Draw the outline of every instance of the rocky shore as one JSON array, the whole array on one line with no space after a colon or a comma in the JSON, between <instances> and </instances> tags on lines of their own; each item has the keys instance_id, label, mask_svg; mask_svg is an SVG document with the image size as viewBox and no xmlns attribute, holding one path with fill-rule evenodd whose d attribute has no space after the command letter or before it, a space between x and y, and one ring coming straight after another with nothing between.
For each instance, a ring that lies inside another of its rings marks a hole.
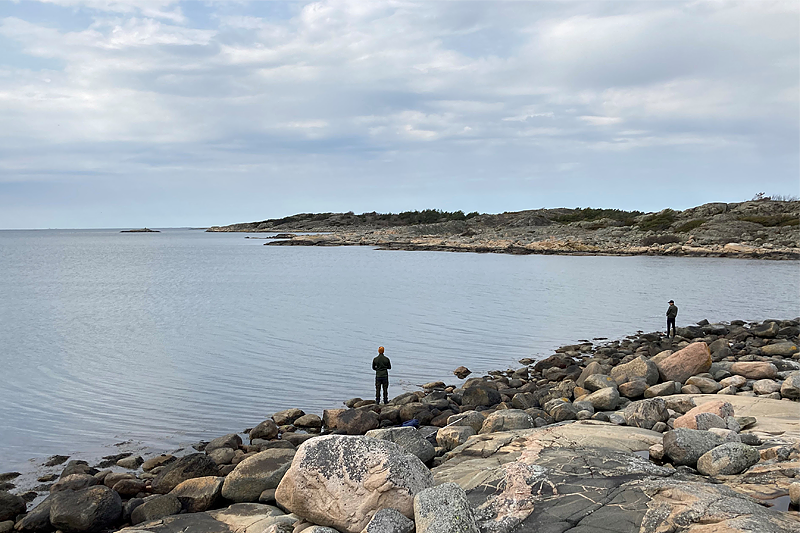
<instances>
[{"instance_id":1,"label":"rocky shore","mask_svg":"<svg viewBox=\"0 0 800 533\"><path fill-rule=\"evenodd\" d=\"M283 238L266 244L278 246L371 246L386 250L414 250L525 254L696 256L771 259L800 259L800 201L755 200L741 203L710 203L682 211L666 210L656 213L620 212L608 210L543 209L491 215L476 215L469 218L431 224L390 225L376 216L344 214L298 215L281 219L208 228L212 232L281 232ZM298 235L293 232L316 232L324 234Z\"/></svg>"},{"instance_id":2,"label":"rocky shore","mask_svg":"<svg viewBox=\"0 0 800 533\"><path fill-rule=\"evenodd\" d=\"M142 457L124 453L93 465L56 455L47 464L51 469L67 462L62 471L39 478L47 497L30 510L26 502L38 493L12 494L17 473L0 474L0 531L78 533L122 530L128 533L373 533L640 532L734 532L771 533L800 531L800 319L700 324L680 328L672 340L658 333L642 333L600 344L585 342L562 347L543 360L522 359L519 367L470 378L467 367L455 369L458 386L432 381L383 405L358 398L347 400L344 408L324 410L321 416L293 408L278 412L242 433L221 436L180 453Z\"/></svg>"}]
</instances>

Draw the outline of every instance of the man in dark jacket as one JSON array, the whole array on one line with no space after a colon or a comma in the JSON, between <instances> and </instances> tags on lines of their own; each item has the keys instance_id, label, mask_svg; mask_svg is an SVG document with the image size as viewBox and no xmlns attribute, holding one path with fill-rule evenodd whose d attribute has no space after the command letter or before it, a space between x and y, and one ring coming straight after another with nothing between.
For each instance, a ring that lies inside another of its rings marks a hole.
<instances>
[{"instance_id":1,"label":"man in dark jacket","mask_svg":"<svg viewBox=\"0 0 800 533\"><path fill-rule=\"evenodd\" d=\"M676 327L675 325L678 312L678 307L675 305L673 300L670 300L668 310L666 311L667 321L667 337L671 336L670 335L670 325L672 328L672 337L674 338L676 331Z\"/></svg>"},{"instance_id":2,"label":"man in dark jacket","mask_svg":"<svg viewBox=\"0 0 800 533\"><path fill-rule=\"evenodd\" d=\"M380 389L383 388L383 394L384 404L388 403L388 370L391 369L391 363L388 357L384 356L384 348L382 345L378 350L378 356L373 359L372 368L376 373L375 383L376 393L376 404L380 404Z\"/></svg>"}]
</instances>

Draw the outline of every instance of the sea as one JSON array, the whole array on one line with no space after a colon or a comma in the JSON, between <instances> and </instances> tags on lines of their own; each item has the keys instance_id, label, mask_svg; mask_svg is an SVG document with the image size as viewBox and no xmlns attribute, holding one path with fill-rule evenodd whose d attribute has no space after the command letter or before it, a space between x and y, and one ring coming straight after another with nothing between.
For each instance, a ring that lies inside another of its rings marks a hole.
<instances>
[{"instance_id":1,"label":"sea","mask_svg":"<svg viewBox=\"0 0 800 533\"><path fill-rule=\"evenodd\" d=\"M510 255L440 252L380 251L370 247L319 247L265 246L267 234L210 233L194 229L163 229L158 233L122 233L118 230L0 230L0 472L29 468L56 453L89 460L121 450L168 451L254 426L278 410L295 407L321 415L323 409L340 407L346 398L374 398L372 359L382 345L391 361L390 395L397 395L431 381L462 384L451 372L463 364L476 374L519 367L520 358L545 358L559 346L585 340L618 339L639 331L664 331L667 302L674 299L679 308L678 325L709 321L784 319L800 316L800 262L714 258Z\"/></svg>"}]
</instances>

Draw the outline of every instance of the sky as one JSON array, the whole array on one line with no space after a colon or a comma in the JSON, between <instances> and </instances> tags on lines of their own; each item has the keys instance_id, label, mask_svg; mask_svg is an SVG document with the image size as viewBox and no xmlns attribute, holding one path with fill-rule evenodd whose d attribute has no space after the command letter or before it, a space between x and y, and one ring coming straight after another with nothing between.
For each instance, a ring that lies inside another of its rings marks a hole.
<instances>
[{"instance_id":1,"label":"sky","mask_svg":"<svg viewBox=\"0 0 800 533\"><path fill-rule=\"evenodd\" d=\"M324 0L320 2L124 0L0 0L0 228L177 227L219 225L321 211L388 212L430 208L494 213L546 207L599 207L656 211L667 207L682 209L708 202L750 200L757 192L800 196L800 4L795 1L431 1Z\"/></svg>"}]
</instances>

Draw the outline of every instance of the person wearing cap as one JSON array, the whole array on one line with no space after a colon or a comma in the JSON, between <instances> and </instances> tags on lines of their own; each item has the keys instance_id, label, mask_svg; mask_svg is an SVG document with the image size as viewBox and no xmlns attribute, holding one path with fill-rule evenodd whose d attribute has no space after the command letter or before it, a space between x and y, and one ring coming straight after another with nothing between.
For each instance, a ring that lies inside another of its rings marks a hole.
<instances>
[{"instance_id":1,"label":"person wearing cap","mask_svg":"<svg viewBox=\"0 0 800 533\"><path fill-rule=\"evenodd\" d=\"M391 363L388 357L384 356L384 347L380 346L378 349L378 355L373 359L372 368L376 373L375 383L376 395L376 404L380 404L380 389L383 388L383 394L384 404L388 404L388 370L391 369Z\"/></svg>"},{"instance_id":2,"label":"person wearing cap","mask_svg":"<svg viewBox=\"0 0 800 533\"><path fill-rule=\"evenodd\" d=\"M667 322L667 337L671 336L670 335L670 325L672 328L672 337L674 338L676 331L676 327L675 325L678 312L678 307L675 305L673 300L668 301L669 306L666 312Z\"/></svg>"}]
</instances>

